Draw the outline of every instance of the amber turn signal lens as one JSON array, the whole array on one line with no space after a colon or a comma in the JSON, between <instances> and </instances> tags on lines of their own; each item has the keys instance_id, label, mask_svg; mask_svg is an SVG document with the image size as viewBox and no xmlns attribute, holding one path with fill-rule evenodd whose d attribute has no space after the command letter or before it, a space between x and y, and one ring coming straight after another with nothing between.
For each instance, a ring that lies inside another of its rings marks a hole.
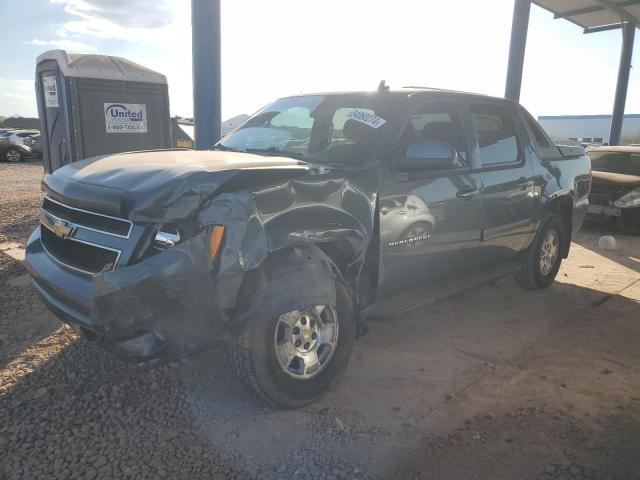
<instances>
[{"instance_id":1,"label":"amber turn signal lens","mask_svg":"<svg viewBox=\"0 0 640 480\"><path fill-rule=\"evenodd\" d=\"M218 225L215 225L212 230L209 237L209 251L210 259L212 260L216 258L219 249L221 245L224 232L224 226Z\"/></svg>"}]
</instances>

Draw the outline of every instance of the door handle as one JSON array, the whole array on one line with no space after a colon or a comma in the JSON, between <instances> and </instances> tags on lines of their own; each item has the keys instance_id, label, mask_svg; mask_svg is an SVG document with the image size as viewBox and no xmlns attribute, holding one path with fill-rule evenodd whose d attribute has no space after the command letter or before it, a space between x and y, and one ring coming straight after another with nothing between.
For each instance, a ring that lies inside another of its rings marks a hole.
<instances>
[{"instance_id":1,"label":"door handle","mask_svg":"<svg viewBox=\"0 0 640 480\"><path fill-rule=\"evenodd\" d=\"M477 196L480 194L480 190L467 185L462 188L458 191L456 195L458 198L462 198L466 199Z\"/></svg>"},{"instance_id":2,"label":"door handle","mask_svg":"<svg viewBox=\"0 0 640 480\"><path fill-rule=\"evenodd\" d=\"M519 180L517 185L518 185L521 190L525 190L526 189L534 186L534 182L531 180L527 180L523 177L522 176Z\"/></svg>"}]
</instances>

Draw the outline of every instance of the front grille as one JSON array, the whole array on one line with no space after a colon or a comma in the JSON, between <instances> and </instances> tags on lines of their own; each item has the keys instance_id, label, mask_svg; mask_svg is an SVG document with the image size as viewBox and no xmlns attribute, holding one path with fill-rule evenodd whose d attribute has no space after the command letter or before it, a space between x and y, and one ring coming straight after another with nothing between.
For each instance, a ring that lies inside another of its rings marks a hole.
<instances>
[{"instance_id":1,"label":"front grille","mask_svg":"<svg viewBox=\"0 0 640 480\"><path fill-rule=\"evenodd\" d=\"M111 250L70 239L63 239L59 237L45 226L41 226L41 242L48 254L64 265L83 272L93 274L114 269L120 254L116 251Z\"/></svg>"},{"instance_id":2,"label":"front grille","mask_svg":"<svg viewBox=\"0 0 640 480\"><path fill-rule=\"evenodd\" d=\"M66 206L45 197L43 204L43 209L52 215L66 221L82 226L103 232L124 237L128 237L132 225L129 221L90 212Z\"/></svg>"}]
</instances>

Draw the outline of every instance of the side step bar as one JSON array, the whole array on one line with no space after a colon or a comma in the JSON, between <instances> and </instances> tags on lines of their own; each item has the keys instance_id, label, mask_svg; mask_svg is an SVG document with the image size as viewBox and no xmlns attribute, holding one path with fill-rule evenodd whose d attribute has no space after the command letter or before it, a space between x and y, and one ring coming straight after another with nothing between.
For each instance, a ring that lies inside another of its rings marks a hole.
<instances>
[{"instance_id":1,"label":"side step bar","mask_svg":"<svg viewBox=\"0 0 640 480\"><path fill-rule=\"evenodd\" d=\"M445 282L421 287L392 297L377 301L365 308L363 312L363 317L371 316L376 317L389 317L405 313L430 304L444 298L489 282L516 272L520 267L520 263L514 262L508 262L482 271L464 275L455 276Z\"/></svg>"}]
</instances>

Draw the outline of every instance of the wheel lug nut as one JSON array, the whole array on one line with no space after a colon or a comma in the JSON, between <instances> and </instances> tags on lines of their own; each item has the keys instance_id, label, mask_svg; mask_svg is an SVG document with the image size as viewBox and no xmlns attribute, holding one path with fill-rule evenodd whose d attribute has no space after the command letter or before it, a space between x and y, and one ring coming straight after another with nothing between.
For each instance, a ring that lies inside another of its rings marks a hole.
<instances>
[{"instance_id":1,"label":"wheel lug nut","mask_svg":"<svg viewBox=\"0 0 640 480\"><path fill-rule=\"evenodd\" d=\"M301 343L302 345L301 339L300 341L299 339L295 341L295 347L300 347Z\"/></svg>"},{"instance_id":2,"label":"wheel lug nut","mask_svg":"<svg viewBox=\"0 0 640 480\"><path fill-rule=\"evenodd\" d=\"M309 349L310 345L308 342L304 344L304 349Z\"/></svg>"},{"instance_id":3,"label":"wheel lug nut","mask_svg":"<svg viewBox=\"0 0 640 480\"><path fill-rule=\"evenodd\" d=\"M307 321L306 317L303 317L300 321L300 322L302 325L306 325Z\"/></svg>"},{"instance_id":4,"label":"wheel lug nut","mask_svg":"<svg viewBox=\"0 0 640 480\"><path fill-rule=\"evenodd\" d=\"M293 329L293 333L294 335L298 335L300 333L300 329L298 327L294 327Z\"/></svg>"},{"instance_id":5,"label":"wheel lug nut","mask_svg":"<svg viewBox=\"0 0 640 480\"><path fill-rule=\"evenodd\" d=\"M310 325L312 328L315 327L315 320L310 320Z\"/></svg>"},{"instance_id":6,"label":"wheel lug nut","mask_svg":"<svg viewBox=\"0 0 640 480\"><path fill-rule=\"evenodd\" d=\"M314 332L311 334L311 338L315 340L317 336L317 334L318 333Z\"/></svg>"}]
</instances>

